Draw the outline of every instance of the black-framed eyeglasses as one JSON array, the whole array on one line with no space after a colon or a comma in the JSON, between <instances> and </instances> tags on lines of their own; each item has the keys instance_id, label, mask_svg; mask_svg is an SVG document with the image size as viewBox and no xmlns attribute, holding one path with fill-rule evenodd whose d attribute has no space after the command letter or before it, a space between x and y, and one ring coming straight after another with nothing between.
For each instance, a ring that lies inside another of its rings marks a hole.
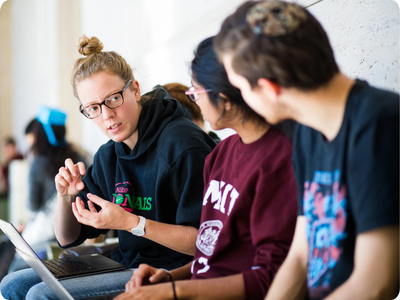
<instances>
[{"instance_id":1,"label":"black-framed eyeglasses","mask_svg":"<svg viewBox=\"0 0 400 300\"><path fill-rule=\"evenodd\" d=\"M97 117L102 113L102 108L100 107L104 104L107 108L114 109L120 106L124 103L123 93L129 86L129 85L132 81L133 80L129 80L126 84L121 91L115 93L103 100L102 102L98 103L91 104L85 107L84 108L81 104L79 108L79 109L82 114L89 119L93 119Z\"/></svg>"},{"instance_id":2,"label":"black-framed eyeglasses","mask_svg":"<svg viewBox=\"0 0 400 300\"><path fill-rule=\"evenodd\" d=\"M192 102L196 102L199 98L199 93L204 93L213 91L210 89L205 89L195 90L197 89L193 86L191 86L185 93L189 98Z\"/></svg>"}]
</instances>

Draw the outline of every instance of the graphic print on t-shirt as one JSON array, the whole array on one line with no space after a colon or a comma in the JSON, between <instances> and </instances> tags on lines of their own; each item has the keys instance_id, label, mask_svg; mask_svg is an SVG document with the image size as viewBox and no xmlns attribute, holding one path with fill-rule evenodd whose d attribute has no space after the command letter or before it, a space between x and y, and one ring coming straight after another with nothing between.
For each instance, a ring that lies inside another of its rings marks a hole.
<instances>
[{"instance_id":1,"label":"graphic print on t-shirt","mask_svg":"<svg viewBox=\"0 0 400 300\"><path fill-rule=\"evenodd\" d=\"M215 203L214 209L219 210L223 213L229 216L232 210L239 195L238 191L230 184L224 185L227 184L223 181L211 180L208 188L203 199L203 206L205 206L211 195L211 203ZM228 194L231 195L228 200ZM229 205L227 204L227 200L229 201Z\"/></svg>"},{"instance_id":2,"label":"graphic print on t-shirt","mask_svg":"<svg viewBox=\"0 0 400 300\"><path fill-rule=\"evenodd\" d=\"M197 238L196 243L197 248L206 255L210 256L213 254L215 247L217 241L220 233L223 226L222 222L219 220L210 220L212 221L207 221L201 224L198 234Z\"/></svg>"},{"instance_id":3,"label":"graphic print on t-shirt","mask_svg":"<svg viewBox=\"0 0 400 300\"><path fill-rule=\"evenodd\" d=\"M126 211L131 212L135 209L142 210L151 210L152 206L151 202L153 198L149 197L144 197L136 196L134 190L132 186L129 182L123 182L115 184L115 193L113 193L113 200L112 202L120 206L126 210Z\"/></svg>"},{"instance_id":4,"label":"graphic print on t-shirt","mask_svg":"<svg viewBox=\"0 0 400 300\"><path fill-rule=\"evenodd\" d=\"M330 290L330 280L332 276L332 269L340 259L342 249L339 245L339 241L345 238L347 234L345 231L347 219L347 213L346 186L339 187L341 170L336 170L333 172L315 171L312 182L305 181L304 185L303 206L304 215L307 219L307 234L309 246L308 261L308 271L307 280L310 291Z\"/></svg>"},{"instance_id":5,"label":"graphic print on t-shirt","mask_svg":"<svg viewBox=\"0 0 400 300\"><path fill-rule=\"evenodd\" d=\"M213 254L218 241L219 236L224 226L224 222L229 216L232 211L239 196L238 191L230 184L223 181L211 180L203 199L203 213L208 216L213 216L218 219L207 220L203 218L196 241L196 247L205 257L202 256L198 257L193 261L191 269L192 274L200 274L208 272L210 270L209 259Z\"/></svg>"}]
</instances>

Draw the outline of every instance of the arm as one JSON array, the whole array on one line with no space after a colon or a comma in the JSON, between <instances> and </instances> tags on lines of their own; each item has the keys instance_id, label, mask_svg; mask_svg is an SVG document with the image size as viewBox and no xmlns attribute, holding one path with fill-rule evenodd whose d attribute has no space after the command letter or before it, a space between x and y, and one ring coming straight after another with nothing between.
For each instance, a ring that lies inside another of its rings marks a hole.
<instances>
[{"instance_id":1,"label":"arm","mask_svg":"<svg viewBox=\"0 0 400 300\"><path fill-rule=\"evenodd\" d=\"M60 168L60 172L56 175L57 201L57 206L55 216L55 230L57 239L62 247L75 242L81 234L82 224L91 226L98 229L110 229L125 230L131 233L131 229L137 226L139 222L138 216L127 212L122 208L93 194L87 194L89 211L85 206L84 202L77 195L84 187L81 177L86 173L85 167L83 163L74 164L69 158L64 167ZM177 251L190 255L194 255L195 242L198 230L193 226L173 225L147 220L144 237ZM100 206L101 210L97 211L94 204Z\"/></svg>"},{"instance_id":2,"label":"arm","mask_svg":"<svg viewBox=\"0 0 400 300\"><path fill-rule=\"evenodd\" d=\"M191 268L191 263L186 264L186 265L168 272L164 269L158 269L150 266L146 264L141 264L134 272L130 281L126 284L125 289L127 292L132 291L135 287L139 287L144 285L161 283L170 281L171 279L175 281L180 280L190 279L192 274L190 270ZM171 275L169 277L168 273Z\"/></svg>"},{"instance_id":3,"label":"arm","mask_svg":"<svg viewBox=\"0 0 400 300\"><path fill-rule=\"evenodd\" d=\"M72 204L78 194L84 187L81 176L85 174L85 167L83 163L74 164L71 159L67 159L64 167L60 168L59 173L55 176L55 181L57 192L57 202L55 214L54 223L56 237L62 247L63 246L73 243L77 239L80 234L81 229L81 225L75 217L72 210Z\"/></svg>"},{"instance_id":4,"label":"arm","mask_svg":"<svg viewBox=\"0 0 400 300\"><path fill-rule=\"evenodd\" d=\"M72 211L75 219L80 223L91 226L98 229L110 229L125 230L131 233L131 229L138 226L139 222L139 216L126 212L123 208L90 193L86 195L89 199L88 203L89 211L85 207L84 202L77 197L76 201L72 205ZM192 226L174 225L168 224L146 219L145 234L143 237L179 252L190 255L194 255L195 247L195 242L197 237L198 229ZM101 207L101 211L97 211L93 203ZM68 201L63 200L62 203L68 203ZM70 207L64 207L65 211Z\"/></svg>"},{"instance_id":5,"label":"arm","mask_svg":"<svg viewBox=\"0 0 400 300\"><path fill-rule=\"evenodd\" d=\"M288 300L293 299L306 299L307 287L306 281L307 273L307 256L308 248L306 234L306 218L303 216L299 216L297 220L294 238L287 257L278 272L267 295L266 300L283 299Z\"/></svg>"},{"instance_id":6,"label":"arm","mask_svg":"<svg viewBox=\"0 0 400 300\"><path fill-rule=\"evenodd\" d=\"M398 226L390 226L369 231L358 235L356 239L355 256L355 262L353 272L346 282L345 282L326 298L326 300L343 299L393 299L398 295L399 279L399 230Z\"/></svg>"},{"instance_id":7,"label":"arm","mask_svg":"<svg viewBox=\"0 0 400 300\"><path fill-rule=\"evenodd\" d=\"M245 294L244 287L244 282L242 274L238 274L224 277L207 279L197 280L192 280L178 281L175 283L177 298L180 299L194 299L198 300L202 299L206 300L211 299L219 300L217 299L243 299ZM167 289L170 288L167 284Z\"/></svg>"},{"instance_id":8,"label":"arm","mask_svg":"<svg viewBox=\"0 0 400 300\"><path fill-rule=\"evenodd\" d=\"M197 280L191 280L179 281L175 282L176 293L178 299L194 299L198 300L202 299L206 300L211 299L219 300L218 299L244 299L244 282L242 274L237 274L235 275L217 278ZM172 289L167 282L165 289L165 292L168 292L168 289Z\"/></svg>"},{"instance_id":9,"label":"arm","mask_svg":"<svg viewBox=\"0 0 400 300\"><path fill-rule=\"evenodd\" d=\"M195 252L195 243L197 236L201 215L204 184L203 181L203 173L205 157L210 153L210 149L193 149L185 151L177 161L173 163L171 169L167 172L163 181L161 189L157 193L159 198L161 198L164 206L168 211L170 205L173 209L168 212L173 217L167 222L175 225L164 224L149 220L146 224L146 233L145 237L174 250L193 256Z\"/></svg>"},{"instance_id":10,"label":"arm","mask_svg":"<svg viewBox=\"0 0 400 300\"><path fill-rule=\"evenodd\" d=\"M243 299L244 295L244 282L242 274L238 274L230 276L210 279L196 280L178 280L190 277L190 264L187 265L170 272L175 284L176 295L178 299L231 299ZM140 286L134 287L134 277L141 271L149 271L150 266L147 266L141 270L139 268L134 274L133 278L127 285L126 292L120 295L116 298L117 300L132 299L174 299L172 285L169 281L169 277L164 270L158 270L153 268L154 272L149 281L153 283L152 278L157 277L157 282L163 282L155 285Z\"/></svg>"},{"instance_id":11,"label":"arm","mask_svg":"<svg viewBox=\"0 0 400 300\"><path fill-rule=\"evenodd\" d=\"M198 232L197 228L190 226L176 225L166 224L151 220L146 220L145 233L144 237L176 251L189 255L193 256L195 252L195 244ZM127 230L130 231L134 227L136 227L139 221L137 217L137 224Z\"/></svg>"}]
</instances>

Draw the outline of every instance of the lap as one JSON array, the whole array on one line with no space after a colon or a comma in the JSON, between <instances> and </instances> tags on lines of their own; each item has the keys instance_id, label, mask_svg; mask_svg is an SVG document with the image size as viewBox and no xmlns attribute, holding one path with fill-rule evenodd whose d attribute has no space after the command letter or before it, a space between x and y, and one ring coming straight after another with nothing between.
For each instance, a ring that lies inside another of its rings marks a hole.
<instances>
[{"instance_id":1,"label":"lap","mask_svg":"<svg viewBox=\"0 0 400 300\"><path fill-rule=\"evenodd\" d=\"M76 278L61 280L61 283L75 299L79 300L124 291L125 287L125 283L129 281L134 271L127 269L127 270L94 275L80 277ZM6 299L15 297L15 299L57 299L54 294L32 269L27 269L12 273L6 276L0 284L0 289L3 296Z\"/></svg>"}]
</instances>

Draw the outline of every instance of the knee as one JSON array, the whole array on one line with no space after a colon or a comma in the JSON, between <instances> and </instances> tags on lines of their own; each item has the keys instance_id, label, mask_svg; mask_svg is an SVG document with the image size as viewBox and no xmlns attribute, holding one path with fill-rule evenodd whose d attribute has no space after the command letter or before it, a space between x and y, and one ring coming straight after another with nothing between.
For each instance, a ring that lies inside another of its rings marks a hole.
<instances>
[{"instance_id":1,"label":"knee","mask_svg":"<svg viewBox=\"0 0 400 300\"><path fill-rule=\"evenodd\" d=\"M3 298L8 299L24 299L25 295L21 294L21 289L17 288L18 284L18 282L17 278L14 273L12 273L5 276L0 283L0 292Z\"/></svg>"},{"instance_id":2,"label":"knee","mask_svg":"<svg viewBox=\"0 0 400 300\"><path fill-rule=\"evenodd\" d=\"M31 287L27 293L25 300L30 300L49 299L47 300L54 299L58 299L54 294L47 286L46 284L42 282Z\"/></svg>"},{"instance_id":3,"label":"knee","mask_svg":"<svg viewBox=\"0 0 400 300\"><path fill-rule=\"evenodd\" d=\"M40 279L32 269L26 269L28 270L23 270L16 272L11 273L4 277L0 283L0 292L3 298L11 300L16 299L24 299L29 289L34 285L40 282Z\"/></svg>"}]
</instances>

